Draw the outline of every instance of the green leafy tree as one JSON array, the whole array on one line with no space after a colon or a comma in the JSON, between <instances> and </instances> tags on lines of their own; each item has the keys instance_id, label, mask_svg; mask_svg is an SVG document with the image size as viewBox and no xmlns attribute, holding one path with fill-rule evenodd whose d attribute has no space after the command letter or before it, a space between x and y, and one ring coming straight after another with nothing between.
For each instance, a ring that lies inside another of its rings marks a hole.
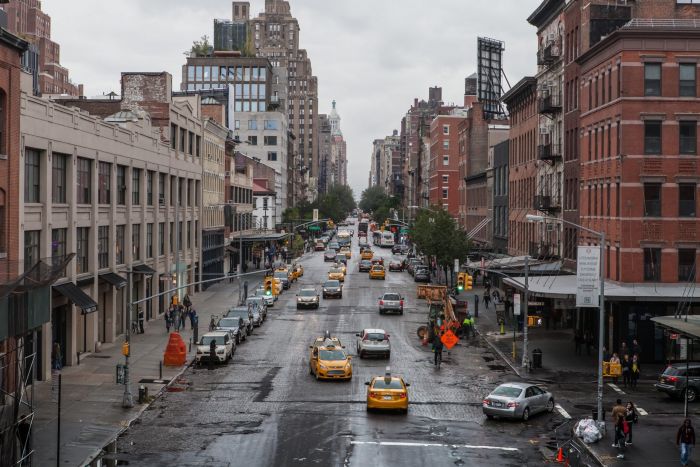
<instances>
[{"instance_id":1,"label":"green leafy tree","mask_svg":"<svg viewBox=\"0 0 700 467\"><path fill-rule=\"evenodd\" d=\"M211 44L207 35L203 35L199 41L193 41L193 44L190 50L190 53L194 53L197 56L206 56L210 55L213 48Z\"/></svg>"},{"instance_id":2,"label":"green leafy tree","mask_svg":"<svg viewBox=\"0 0 700 467\"><path fill-rule=\"evenodd\" d=\"M388 204L389 198L381 186L375 186L365 189L362 193L359 206L364 212L373 213L379 208Z\"/></svg>"}]
</instances>

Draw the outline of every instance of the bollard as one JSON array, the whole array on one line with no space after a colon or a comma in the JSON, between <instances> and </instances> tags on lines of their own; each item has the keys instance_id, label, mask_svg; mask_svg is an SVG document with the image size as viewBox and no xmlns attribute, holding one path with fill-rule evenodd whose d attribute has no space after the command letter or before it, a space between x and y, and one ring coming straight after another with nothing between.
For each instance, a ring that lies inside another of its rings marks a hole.
<instances>
[{"instance_id":1,"label":"bollard","mask_svg":"<svg viewBox=\"0 0 700 467\"><path fill-rule=\"evenodd\" d=\"M159 379L162 380L163 378L163 360L159 361Z\"/></svg>"},{"instance_id":2,"label":"bollard","mask_svg":"<svg viewBox=\"0 0 700 467\"><path fill-rule=\"evenodd\" d=\"M190 338L189 341L189 345L188 352L191 353L192 347L192 338Z\"/></svg>"},{"instance_id":3,"label":"bollard","mask_svg":"<svg viewBox=\"0 0 700 467\"><path fill-rule=\"evenodd\" d=\"M79 352L77 352L77 364L79 367L80 363L80 357L81 353Z\"/></svg>"},{"instance_id":4,"label":"bollard","mask_svg":"<svg viewBox=\"0 0 700 467\"><path fill-rule=\"evenodd\" d=\"M505 333L504 324L502 321L500 324L500 335L504 335Z\"/></svg>"}]
</instances>

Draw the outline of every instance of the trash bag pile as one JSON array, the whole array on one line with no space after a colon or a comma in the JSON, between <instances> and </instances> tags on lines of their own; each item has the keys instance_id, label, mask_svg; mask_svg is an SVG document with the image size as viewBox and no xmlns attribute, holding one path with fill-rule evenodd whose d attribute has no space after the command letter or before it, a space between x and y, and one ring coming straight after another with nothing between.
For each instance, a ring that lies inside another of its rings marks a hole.
<instances>
[{"instance_id":1,"label":"trash bag pile","mask_svg":"<svg viewBox=\"0 0 700 467\"><path fill-rule=\"evenodd\" d=\"M590 418L586 418L579 421L576 425L574 431L575 435L582 439L586 444L590 444L598 441L603 437L602 433L595 420Z\"/></svg>"}]
</instances>

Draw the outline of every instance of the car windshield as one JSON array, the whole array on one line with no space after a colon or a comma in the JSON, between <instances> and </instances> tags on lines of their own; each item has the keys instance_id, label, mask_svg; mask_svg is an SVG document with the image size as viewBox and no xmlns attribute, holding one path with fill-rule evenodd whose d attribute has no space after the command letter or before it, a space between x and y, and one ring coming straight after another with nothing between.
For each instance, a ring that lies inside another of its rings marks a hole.
<instances>
[{"instance_id":1,"label":"car windshield","mask_svg":"<svg viewBox=\"0 0 700 467\"><path fill-rule=\"evenodd\" d=\"M275 272L274 275L275 278L283 279L287 279L287 273L285 272L277 271L279 272Z\"/></svg>"},{"instance_id":2,"label":"car windshield","mask_svg":"<svg viewBox=\"0 0 700 467\"><path fill-rule=\"evenodd\" d=\"M223 345L224 343L224 337L222 336L203 336L200 341L200 345L210 345L212 341L216 341L217 346L218 345Z\"/></svg>"},{"instance_id":3,"label":"car windshield","mask_svg":"<svg viewBox=\"0 0 700 467\"><path fill-rule=\"evenodd\" d=\"M372 341L380 341L384 340L385 336L385 334L381 333L369 333L367 336L368 339Z\"/></svg>"},{"instance_id":4,"label":"car windshield","mask_svg":"<svg viewBox=\"0 0 700 467\"><path fill-rule=\"evenodd\" d=\"M323 285L324 287L329 288L334 288L339 287L339 281L335 280L330 280L332 281L326 281Z\"/></svg>"},{"instance_id":5,"label":"car windshield","mask_svg":"<svg viewBox=\"0 0 700 467\"><path fill-rule=\"evenodd\" d=\"M522 389L520 388L508 386L500 386L494 390L490 395L498 396L502 396L514 398L519 396L522 392Z\"/></svg>"},{"instance_id":6,"label":"car windshield","mask_svg":"<svg viewBox=\"0 0 700 467\"><path fill-rule=\"evenodd\" d=\"M382 271L383 269L383 267L379 265L374 265L372 268L373 271Z\"/></svg>"},{"instance_id":7,"label":"car windshield","mask_svg":"<svg viewBox=\"0 0 700 467\"><path fill-rule=\"evenodd\" d=\"M228 318L223 318L219 321L218 326L221 327L227 328L234 327L239 327L240 320L237 316L236 318L230 317L226 317Z\"/></svg>"},{"instance_id":8,"label":"car windshield","mask_svg":"<svg viewBox=\"0 0 700 467\"><path fill-rule=\"evenodd\" d=\"M383 299L386 300L396 300L396 301L400 300L400 296L397 294L387 293L386 295L385 293Z\"/></svg>"},{"instance_id":9,"label":"car windshield","mask_svg":"<svg viewBox=\"0 0 700 467\"><path fill-rule=\"evenodd\" d=\"M249 316L247 310L246 312L229 312L227 316L227 318L234 318L236 319L241 318L245 321L249 320Z\"/></svg>"},{"instance_id":10,"label":"car windshield","mask_svg":"<svg viewBox=\"0 0 700 467\"><path fill-rule=\"evenodd\" d=\"M299 292L299 296L308 297L314 296L316 295L316 291L312 289L304 289Z\"/></svg>"},{"instance_id":11,"label":"car windshield","mask_svg":"<svg viewBox=\"0 0 700 467\"><path fill-rule=\"evenodd\" d=\"M341 350L319 350L319 360L345 360L347 355Z\"/></svg>"},{"instance_id":12,"label":"car windshield","mask_svg":"<svg viewBox=\"0 0 700 467\"><path fill-rule=\"evenodd\" d=\"M333 274L336 273L341 273L342 271L341 269L337 268L333 268L331 269L330 269L329 273Z\"/></svg>"},{"instance_id":13,"label":"car windshield","mask_svg":"<svg viewBox=\"0 0 700 467\"><path fill-rule=\"evenodd\" d=\"M363 260L362 259L361 264L365 266L370 265L371 265L371 262L368 260Z\"/></svg>"},{"instance_id":14,"label":"car windshield","mask_svg":"<svg viewBox=\"0 0 700 467\"><path fill-rule=\"evenodd\" d=\"M403 389L403 386L400 380L396 379L391 379L387 382L386 378L378 378L374 380L373 389Z\"/></svg>"}]
</instances>

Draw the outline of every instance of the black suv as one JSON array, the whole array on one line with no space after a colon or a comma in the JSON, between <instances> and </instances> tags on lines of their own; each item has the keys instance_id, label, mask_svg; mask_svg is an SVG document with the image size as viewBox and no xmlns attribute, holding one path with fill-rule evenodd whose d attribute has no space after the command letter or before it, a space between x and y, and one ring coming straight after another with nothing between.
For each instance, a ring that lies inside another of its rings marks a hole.
<instances>
[{"instance_id":1,"label":"black suv","mask_svg":"<svg viewBox=\"0 0 700 467\"><path fill-rule=\"evenodd\" d=\"M684 392L686 388L686 363L676 363L667 367L660 376L658 382L654 385L657 390L665 393L674 398L682 398L685 396ZM693 402L697 397L700 392L700 363L694 362L688 364L688 372L689 376L688 383L688 401Z\"/></svg>"}]
</instances>

